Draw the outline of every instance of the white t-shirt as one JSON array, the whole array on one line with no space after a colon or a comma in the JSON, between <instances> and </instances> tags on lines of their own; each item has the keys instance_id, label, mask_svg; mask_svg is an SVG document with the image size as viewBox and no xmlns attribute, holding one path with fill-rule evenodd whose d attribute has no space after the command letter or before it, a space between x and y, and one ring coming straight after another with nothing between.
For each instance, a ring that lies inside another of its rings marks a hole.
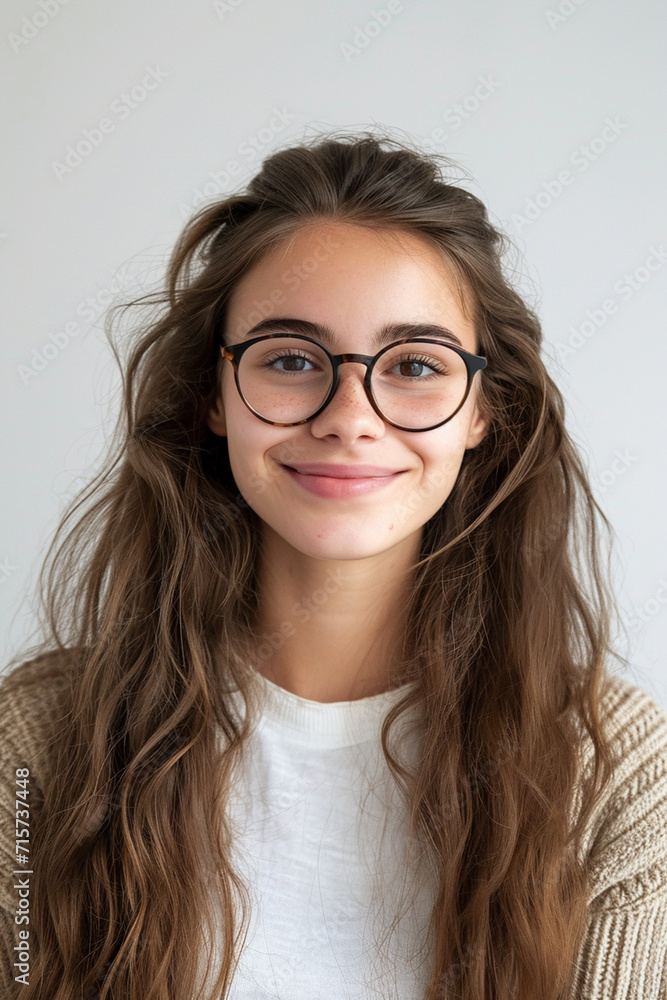
<instances>
[{"instance_id":1,"label":"white t-shirt","mask_svg":"<svg viewBox=\"0 0 667 1000\"><path fill-rule=\"evenodd\" d=\"M234 1000L423 1000L431 968L429 922L434 901L435 879L425 871L406 835L408 812L385 761L380 744L380 725L388 709L406 693L407 686L351 702L321 703L294 695L257 673L264 708L251 735L229 802L233 864L248 886L252 902L248 931L229 997ZM418 724L412 711L398 719L390 745L409 768L419 744ZM233 692L242 715L243 701ZM389 934L393 918L399 918L395 929Z\"/></svg>"}]
</instances>

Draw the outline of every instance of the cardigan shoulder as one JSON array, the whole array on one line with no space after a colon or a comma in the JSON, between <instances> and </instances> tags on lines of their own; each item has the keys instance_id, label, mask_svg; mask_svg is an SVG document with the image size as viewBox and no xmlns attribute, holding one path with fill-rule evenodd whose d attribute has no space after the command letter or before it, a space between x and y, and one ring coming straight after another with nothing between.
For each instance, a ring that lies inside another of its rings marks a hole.
<instances>
[{"instance_id":1,"label":"cardigan shoulder","mask_svg":"<svg viewBox=\"0 0 667 1000\"><path fill-rule=\"evenodd\" d=\"M585 863L589 879L587 925L576 960L570 1000L667 1000L667 714L651 695L623 676L608 675L600 716L617 761L611 779L587 823L583 840ZM590 746L584 755L585 767L591 764Z\"/></svg>"},{"instance_id":2,"label":"cardigan shoulder","mask_svg":"<svg viewBox=\"0 0 667 1000\"><path fill-rule=\"evenodd\" d=\"M667 865L667 714L652 696L622 675L608 675L601 707L601 721L610 740L616 761L611 780L588 823L584 840L591 882L591 902L604 898L607 904L621 898L625 879L637 873L649 872ZM585 755L585 768L590 768L591 754L588 746Z\"/></svg>"},{"instance_id":3,"label":"cardigan shoulder","mask_svg":"<svg viewBox=\"0 0 667 1000\"><path fill-rule=\"evenodd\" d=\"M25 896L25 881L32 887L32 876L20 874L30 870L31 847L37 828L51 769L52 747L63 727L67 725L67 695L71 690L71 672L60 656L54 653L40 656L21 664L0 678L0 997L14 995L17 988L16 977L24 973L25 966L17 967L19 935L30 928L25 922L26 913L20 907L19 893ZM17 837L22 838L21 855L17 860ZM26 772L27 768L27 781L17 785L17 777L24 777Z\"/></svg>"},{"instance_id":4,"label":"cardigan shoulder","mask_svg":"<svg viewBox=\"0 0 667 1000\"><path fill-rule=\"evenodd\" d=\"M71 689L71 674L61 659L54 654L39 657L21 664L0 680L0 907L15 901L12 872L16 867L15 856L16 825L15 821L16 789L16 770L23 768L28 770L27 796L21 800L28 806L29 815L28 822L39 815L44 799L44 793L51 765L51 748L63 726L67 725L67 694Z\"/></svg>"}]
</instances>

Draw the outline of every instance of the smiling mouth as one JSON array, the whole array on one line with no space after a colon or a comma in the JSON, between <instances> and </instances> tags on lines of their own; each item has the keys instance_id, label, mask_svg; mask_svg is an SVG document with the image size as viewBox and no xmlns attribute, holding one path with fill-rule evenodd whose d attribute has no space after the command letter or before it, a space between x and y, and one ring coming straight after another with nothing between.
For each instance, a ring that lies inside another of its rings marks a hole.
<instances>
[{"instance_id":1,"label":"smiling mouth","mask_svg":"<svg viewBox=\"0 0 667 1000\"><path fill-rule=\"evenodd\" d=\"M280 463L287 470L302 476L343 480L369 480L393 477L407 470L393 470L369 466L367 467L359 466L358 470L351 467L340 466L339 468L335 466L315 466L298 468Z\"/></svg>"},{"instance_id":2,"label":"smiling mouth","mask_svg":"<svg viewBox=\"0 0 667 1000\"><path fill-rule=\"evenodd\" d=\"M389 474L369 476L334 476L302 472L292 467L282 465L289 477L294 480L300 490L305 490L322 498L329 498L333 500L350 499L388 489L393 482L405 474L406 469Z\"/></svg>"}]
</instances>

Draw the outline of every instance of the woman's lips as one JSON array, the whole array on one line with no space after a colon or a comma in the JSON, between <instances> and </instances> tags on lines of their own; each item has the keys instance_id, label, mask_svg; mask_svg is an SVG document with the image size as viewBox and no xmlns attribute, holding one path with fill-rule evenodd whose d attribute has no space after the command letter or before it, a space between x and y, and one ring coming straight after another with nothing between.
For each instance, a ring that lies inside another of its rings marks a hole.
<instances>
[{"instance_id":1,"label":"woman's lips","mask_svg":"<svg viewBox=\"0 0 667 1000\"><path fill-rule=\"evenodd\" d=\"M323 497L341 498L365 494L385 487L405 473L402 471L389 475L364 478L337 478L326 476L299 473L291 467L283 466L287 473L301 486L310 492Z\"/></svg>"}]
</instances>

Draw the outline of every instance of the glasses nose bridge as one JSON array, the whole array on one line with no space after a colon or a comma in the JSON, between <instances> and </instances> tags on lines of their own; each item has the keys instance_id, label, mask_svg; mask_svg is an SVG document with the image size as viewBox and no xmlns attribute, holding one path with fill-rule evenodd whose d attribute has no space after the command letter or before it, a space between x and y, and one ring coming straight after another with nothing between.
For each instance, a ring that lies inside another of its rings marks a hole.
<instances>
[{"instance_id":1,"label":"glasses nose bridge","mask_svg":"<svg viewBox=\"0 0 667 1000\"><path fill-rule=\"evenodd\" d=\"M344 353L337 355L330 355L333 362L333 379L327 404L327 408L334 398L338 397L341 384L339 376L339 369L342 364L351 363L361 364L365 366L361 384L368 402L372 406L373 410L377 412L376 404L373 399L370 387L370 380L371 366L375 360L375 357L356 353Z\"/></svg>"},{"instance_id":2,"label":"glasses nose bridge","mask_svg":"<svg viewBox=\"0 0 667 1000\"><path fill-rule=\"evenodd\" d=\"M345 353L343 354L333 356L338 366L344 363L356 363L365 364L367 371L375 359L371 356L355 353Z\"/></svg>"},{"instance_id":3,"label":"glasses nose bridge","mask_svg":"<svg viewBox=\"0 0 667 1000\"><path fill-rule=\"evenodd\" d=\"M374 356L369 356L357 353L343 353L345 354L335 355L333 357L336 374L336 379L338 382L338 370L342 364L351 363L363 364L365 366L364 379L364 383L371 370L371 366L375 360Z\"/></svg>"},{"instance_id":4,"label":"glasses nose bridge","mask_svg":"<svg viewBox=\"0 0 667 1000\"><path fill-rule=\"evenodd\" d=\"M370 400L370 391L367 382L370 378L371 367L375 359L374 357L357 353L344 353L337 355L332 355L334 363L334 371L335 375L334 382L337 391L340 384L339 373L339 369L342 364L350 363L363 364L365 369L362 379L362 384Z\"/></svg>"}]
</instances>

